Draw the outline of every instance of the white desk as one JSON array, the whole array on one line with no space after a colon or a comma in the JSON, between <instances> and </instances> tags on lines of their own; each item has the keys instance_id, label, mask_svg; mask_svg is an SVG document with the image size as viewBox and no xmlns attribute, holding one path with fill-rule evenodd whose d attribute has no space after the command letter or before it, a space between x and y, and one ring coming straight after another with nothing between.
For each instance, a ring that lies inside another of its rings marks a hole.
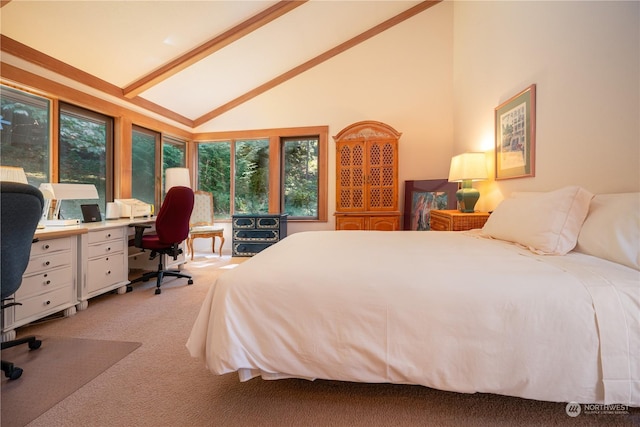
<instances>
[{"instance_id":1,"label":"white desk","mask_svg":"<svg viewBox=\"0 0 640 427\"><path fill-rule=\"evenodd\" d=\"M129 247L128 242L135 232L133 224L153 222L155 218L140 217L133 220L121 219L59 227L51 226L37 230L34 237L39 239L32 244L30 262L23 276L23 283L14 296L22 305L5 308L2 331L2 341L15 338L15 329L19 327L52 314L63 311L65 317L87 308L89 298L114 290L120 294L125 293L130 282L128 278L130 266L151 270L157 268L157 263L148 261L148 252L142 254L139 248ZM183 254L178 260L165 262L168 267L181 266L186 260Z\"/></svg>"}]
</instances>

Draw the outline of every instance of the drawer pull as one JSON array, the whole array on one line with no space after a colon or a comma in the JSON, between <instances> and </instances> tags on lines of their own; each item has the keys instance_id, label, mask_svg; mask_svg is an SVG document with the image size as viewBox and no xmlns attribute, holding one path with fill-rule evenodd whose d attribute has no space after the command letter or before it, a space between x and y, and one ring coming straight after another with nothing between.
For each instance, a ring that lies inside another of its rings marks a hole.
<instances>
[{"instance_id":1,"label":"drawer pull","mask_svg":"<svg viewBox=\"0 0 640 427\"><path fill-rule=\"evenodd\" d=\"M47 281L46 280L44 284L47 285L51 284L51 282L52 281L48 280Z\"/></svg>"},{"instance_id":2,"label":"drawer pull","mask_svg":"<svg viewBox=\"0 0 640 427\"><path fill-rule=\"evenodd\" d=\"M110 238L111 236L110 232L109 234L106 235L107 238Z\"/></svg>"},{"instance_id":3,"label":"drawer pull","mask_svg":"<svg viewBox=\"0 0 640 427\"><path fill-rule=\"evenodd\" d=\"M50 265L50 261L48 261L44 262L45 267L46 266L49 266Z\"/></svg>"},{"instance_id":4,"label":"drawer pull","mask_svg":"<svg viewBox=\"0 0 640 427\"><path fill-rule=\"evenodd\" d=\"M109 247L105 249L107 250L106 251L108 252L112 249Z\"/></svg>"},{"instance_id":5,"label":"drawer pull","mask_svg":"<svg viewBox=\"0 0 640 427\"><path fill-rule=\"evenodd\" d=\"M43 247L44 250L48 250L50 247L50 245L49 244L45 244Z\"/></svg>"},{"instance_id":6,"label":"drawer pull","mask_svg":"<svg viewBox=\"0 0 640 427\"><path fill-rule=\"evenodd\" d=\"M46 305L50 305L51 303L50 299L49 301L48 299L45 304Z\"/></svg>"},{"instance_id":7,"label":"drawer pull","mask_svg":"<svg viewBox=\"0 0 640 427\"><path fill-rule=\"evenodd\" d=\"M107 270L107 275L110 275L111 273L110 269L108 272Z\"/></svg>"}]
</instances>

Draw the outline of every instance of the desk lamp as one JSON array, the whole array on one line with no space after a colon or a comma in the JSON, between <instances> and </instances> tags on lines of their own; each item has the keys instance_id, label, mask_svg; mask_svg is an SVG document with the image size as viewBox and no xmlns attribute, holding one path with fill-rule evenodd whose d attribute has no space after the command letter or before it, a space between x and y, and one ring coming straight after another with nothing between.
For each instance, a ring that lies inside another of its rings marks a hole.
<instances>
[{"instance_id":1,"label":"desk lamp","mask_svg":"<svg viewBox=\"0 0 640 427\"><path fill-rule=\"evenodd\" d=\"M43 225L58 226L75 225L79 223L79 219L69 219L65 220L59 219L60 206L62 200L86 199L98 199L99 197L96 187L92 184L77 184L55 183L42 183L39 188L45 199L45 207L43 211L43 217L42 221ZM53 211L50 215L48 214L53 205Z\"/></svg>"},{"instance_id":2,"label":"desk lamp","mask_svg":"<svg viewBox=\"0 0 640 427\"><path fill-rule=\"evenodd\" d=\"M454 156L451 161L449 177L449 182L462 182L461 187L456 193L460 211L467 213L473 212L477 201L480 195L478 190L472 187L472 181L486 180L488 178L485 160L485 154L481 152L470 152Z\"/></svg>"},{"instance_id":3,"label":"desk lamp","mask_svg":"<svg viewBox=\"0 0 640 427\"><path fill-rule=\"evenodd\" d=\"M7 166L0 166L0 181L6 181L23 183L24 184L28 184L27 178L23 168L19 167Z\"/></svg>"}]
</instances>

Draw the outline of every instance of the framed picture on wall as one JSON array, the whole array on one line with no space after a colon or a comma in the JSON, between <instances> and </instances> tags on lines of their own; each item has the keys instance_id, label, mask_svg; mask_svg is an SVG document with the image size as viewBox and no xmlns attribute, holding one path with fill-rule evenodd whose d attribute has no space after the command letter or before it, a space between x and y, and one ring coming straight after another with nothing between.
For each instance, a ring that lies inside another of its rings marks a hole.
<instances>
[{"instance_id":1,"label":"framed picture on wall","mask_svg":"<svg viewBox=\"0 0 640 427\"><path fill-rule=\"evenodd\" d=\"M454 182L450 182L446 179L406 181L405 182L404 230L425 231L430 229L430 210L457 209L456 192L458 188L458 184Z\"/></svg>"},{"instance_id":2,"label":"framed picture on wall","mask_svg":"<svg viewBox=\"0 0 640 427\"><path fill-rule=\"evenodd\" d=\"M536 86L533 84L499 106L495 110L495 180L535 176L535 128L536 124L535 113Z\"/></svg>"}]
</instances>

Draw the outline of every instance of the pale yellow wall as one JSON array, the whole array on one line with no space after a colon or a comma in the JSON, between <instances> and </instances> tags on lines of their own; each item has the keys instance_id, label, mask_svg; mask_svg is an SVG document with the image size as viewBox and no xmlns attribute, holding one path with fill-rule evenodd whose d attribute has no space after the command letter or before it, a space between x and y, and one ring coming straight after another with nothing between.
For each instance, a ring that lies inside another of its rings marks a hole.
<instances>
[{"instance_id":1,"label":"pale yellow wall","mask_svg":"<svg viewBox=\"0 0 640 427\"><path fill-rule=\"evenodd\" d=\"M442 3L345 52L217 118L195 132L321 125L328 125L330 134L329 171L329 223L308 225L290 224L291 231L334 228L335 194L335 145L332 137L349 124L364 120L373 120L385 122L403 134L400 140L400 181L426 179L447 178L453 138L453 57L452 4ZM402 186L400 197L400 207L404 199Z\"/></svg>"},{"instance_id":2,"label":"pale yellow wall","mask_svg":"<svg viewBox=\"0 0 640 427\"><path fill-rule=\"evenodd\" d=\"M494 108L533 83L537 84L536 177L494 181L477 186L483 192L477 207L482 210L492 209L505 196L516 190L545 191L573 184L581 185L593 192L640 191L640 1L504 2L454 1L454 154L466 151L493 150Z\"/></svg>"}]
</instances>

